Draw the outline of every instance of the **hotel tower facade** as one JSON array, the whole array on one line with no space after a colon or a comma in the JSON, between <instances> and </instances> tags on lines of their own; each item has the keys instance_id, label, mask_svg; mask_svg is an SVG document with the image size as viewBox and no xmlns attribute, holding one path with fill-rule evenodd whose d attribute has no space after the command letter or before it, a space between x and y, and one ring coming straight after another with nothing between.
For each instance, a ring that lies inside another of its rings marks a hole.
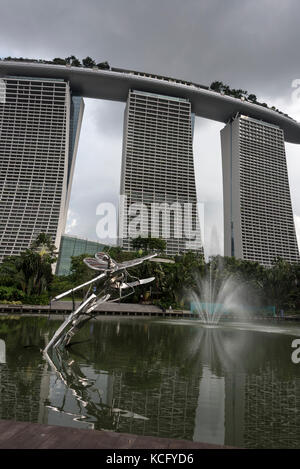
<instances>
[{"instance_id":1,"label":"hotel tower facade","mask_svg":"<svg viewBox=\"0 0 300 469\"><path fill-rule=\"evenodd\" d=\"M229 122L221 132L223 175L224 229L224 255L252 261L256 261L266 266L270 266L276 258L280 257L291 263L299 261L299 254L293 216L284 143L284 134L281 128L272 124L241 115L237 116Z\"/></svg>"},{"instance_id":2,"label":"hotel tower facade","mask_svg":"<svg viewBox=\"0 0 300 469\"><path fill-rule=\"evenodd\" d=\"M203 251L201 242L194 170L193 151L193 117L189 100L133 90L130 90L125 111L124 122L124 131L121 176L121 194L119 223L120 245L127 250L132 249L132 239L139 233L146 237L150 236L164 239L166 243L166 254L175 255L189 250L198 251ZM137 231L136 219L141 220Z\"/></svg>"},{"instance_id":3,"label":"hotel tower facade","mask_svg":"<svg viewBox=\"0 0 300 469\"><path fill-rule=\"evenodd\" d=\"M57 248L59 248L61 236L64 232L80 129L84 105L81 97L72 95L68 82L58 79L15 77L1 77L0 116L0 263L5 256L18 255L28 247L39 233L44 232L51 236Z\"/></svg>"}]
</instances>

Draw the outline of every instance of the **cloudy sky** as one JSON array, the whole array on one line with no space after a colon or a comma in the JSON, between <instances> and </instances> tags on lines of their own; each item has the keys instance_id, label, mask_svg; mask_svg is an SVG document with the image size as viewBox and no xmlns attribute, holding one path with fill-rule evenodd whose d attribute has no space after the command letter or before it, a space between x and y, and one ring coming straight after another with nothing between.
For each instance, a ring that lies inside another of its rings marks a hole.
<instances>
[{"instance_id":1,"label":"cloudy sky","mask_svg":"<svg viewBox=\"0 0 300 469\"><path fill-rule=\"evenodd\" d=\"M257 95L259 100L275 106L300 121L300 99L293 99L293 81L300 78L299 53L299 28L300 0L83 0L0 0L0 57L11 56L49 59L74 55L81 59L89 55L97 62L106 60L113 66L181 78L198 83L209 84L215 80L220 80L235 88L242 88ZM124 104L86 99L84 117L74 177L67 228L68 233L97 240L96 227L99 217L96 213L96 208L100 202L112 202L117 204L119 189ZM197 117L195 126L194 153L198 200L205 204L205 244L206 254L223 253L222 176L220 140L219 132L224 125ZM286 150L292 200L298 238L300 242L300 147L287 143Z\"/></svg>"}]
</instances>

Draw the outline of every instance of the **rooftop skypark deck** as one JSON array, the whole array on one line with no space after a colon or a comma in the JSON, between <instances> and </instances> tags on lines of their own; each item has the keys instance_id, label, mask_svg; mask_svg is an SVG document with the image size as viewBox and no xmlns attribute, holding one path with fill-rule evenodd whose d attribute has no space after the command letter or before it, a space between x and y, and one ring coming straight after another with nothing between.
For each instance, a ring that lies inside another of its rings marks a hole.
<instances>
[{"instance_id":1,"label":"rooftop skypark deck","mask_svg":"<svg viewBox=\"0 0 300 469\"><path fill-rule=\"evenodd\" d=\"M89 98L126 102L130 89L161 94L188 99L192 104L192 112L198 116L217 121L226 123L238 113L279 126L283 130L285 141L300 144L300 124L290 117L273 109L242 99L237 98L211 90L206 86L163 76L111 67L106 69L82 67L67 65L58 65L51 63L29 62L25 61L1 60L0 65L0 79L11 76L50 78L59 78L69 81L73 93Z\"/></svg>"}]
</instances>

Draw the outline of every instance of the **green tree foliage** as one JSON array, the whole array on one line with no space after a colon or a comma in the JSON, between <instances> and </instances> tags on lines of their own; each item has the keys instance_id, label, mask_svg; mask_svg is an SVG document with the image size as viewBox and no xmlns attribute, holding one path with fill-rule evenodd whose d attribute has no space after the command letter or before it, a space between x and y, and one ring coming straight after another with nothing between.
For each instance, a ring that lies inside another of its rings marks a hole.
<instances>
[{"instance_id":1,"label":"green tree foliage","mask_svg":"<svg viewBox=\"0 0 300 469\"><path fill-rule=\"evenodd\" d=\"M91 68L97 65L96 64L95 62L91 57L87 56L86 58L82 59L82 63L83 67L87 68Z\"/></svg>"},{"instance_id":2,"label":"green tree foliage","mask_svg":"<svg viewBox=\"0 0 300 469\"><path fill-rule=\"evenodd\" d=\"M53 60L53 64L58 65L66 65L66 60L61 58L54 58Z\"/></svg>"},{"instance_id":3,"label":"green tree foliage","mask_svg":"<svg viewBox=\"0 0 300 469\"><path fill-rule=\"evenodd\" d=\"M70 279L75 285L78 284L83 283L89 280L98 275L97 271L90 269L83 261L83 259L87 257L91 257L90 254L85 253L78 256L72 256L71 259L71 272Z\"/></svg>"},{"instance_id":4,"label":"green tree foliage","mask_svg":"<svg viewBox=\"0 0 300 469\"><path fill-rule=\"evenodd\" d=\"M255 94L249 94L248 96L248 100L254 102L252 103L256 103L257 102L257 98Z\"/></svg>"},{"instance_id":5,"label":"green tree foliage","mask_svg":"<svg viewBox=\"0 0 300 469\"><path fill-rule=\"evenodd\" d=\"M148 237L146 238L139 236L139 237L132 239L132 245L134 249L138 251L140 249L146 252L150 252L153 251L157 252L161 252L165 251L166 247L166 243L165 239Z\"/></svg>"},{"instance_id":6,"label":"green tree foliage","mask_svg":"<svg viewBox=\"0 0 300 469\"><path fill-rule=\"evenodd\" d=\"M134 295L130 296L126 301L131 302L148 302L157 304L165 308L171 307L183 307L185 302L188 290L195 284L195 277L203 272L204 260L202 255L188 252L180 256L176 256L174 263L154 262L146 262L134 268L130 269L130 274L135 277L142 278L156 277L152 283L141 286L136 289ZM140 254L136 253L135 257Z\"/></svg>"},{"instance_id":7,"label":"green tree foliage","mask_svg":"<svg viewBox=\"0 0 300 469\"><path fill-rule=\"evenodd\" d=\"M110 69L109 63L106 61L104 62L98 63L97 66L99 69L103 69L107 70Z\"/></svg>"},{"instance_id":8,"label":"green tree foliage","mask_svg":"<svg viewBox=\"0 0 300 469\"><path fill-rule=\"evenodd\" d=\"M51 236L47 234L41 232L33 242L30 248L32 251L36 253L46 261L51 264L55 262L57 257L56 247L52 241Z\"/></svg>"},{"instance_id":9,"label":"green tree foliage","mask_svg":"<svg viewBox=\"0 0 300 469\"><path fill-rule=\"evenodd\" d=\"M57 276L55 275L51 283L49 293L50 293L50 297L53 298L59 294L69 290L73 287L74 287L74 283L71 279L70 276Z\"/></svg>"},{"instance_id":10,"label":"green tree foliage","mask_svg":"<svg viewBox=\"0 0 300 469\"><path fill-rule=\"evenodd\" d=\"M20 290L13 286L0 286L0 301L4 300L11 301L16 301L23 300L25 297L24 293Z\"/></svg>"},{"instance_id":11,"label":"green tree foliage","mask_svg":"<svg viewBox=\"0 0 300 469\"><path fill-rule=\"evenodd\" d=\"M246 97L248 92L246 90L238 89L231 89L230 92L231 90L230 94L234 97L238 99L240 99L244 97L244 98Z\"/></svg>"},{"instance_id":12,"label":"green tree foliage","mask_svg":"<svg viewBox=\"0 0 300 469\"><path fill-rule=\"evenodd\" d=\"M267 108L269 107L266 103L262 103L258 101L256 95L252 93L248 94L248 91L241 89L234 89L220 81L215 81L210 84L210 89L219 93L220 93L231 96L238 99L244 99L253 103ZM283 113L274 106L270 108L281 114L283 114ZM286 117L290 117L286 114L284 114Z\"/></svg>"},{"instance_id":13,"label":"green tree foliage","mask_svg":"<svg viewBox=\"0 0 300 469\"><path fill-rule=\"evenodd\" d=\"M227 85L220 81L215 81L211 83L210 88L214 91L228 95L241 99L242 97L246 98L248 93L246 90L240 89L232 89Z\"/></svg>"},{"instance_id":14,"label":"green tree foliage","mask_svg":"<svg viewBox=\"0 0 300 469\"><path fill-rule=\"evenodd\" d=\"M70 56L65 59L66 64L76 67L80 67L81 66L81 62L73 55Z\"/></svg>"},{"instance_id":15,"label":"green tree foliage","mask_svg":"<svg viewBox=\"0 0 300 469\"><path fill-rule=\"evenodd\" d=\"M223 91L224 84L220 81L215 81L211 83L210 88L212 90L220 93L221 92Z\"/></svg>"},{"instance_id":16,"label":"green tree foliage","mask_svg":"<svg viewBox=\"0 0 300 469\"><path fill-rule=\"evenodd\" d=\"M205 263L203 255L199 253L189 252L184 253L184 254L176 256L174 264L164 263L155 263L157 272L158 273L156 285L156 298L161 305L165 307L169 306L182 308L184 307L189 308L189 291L195 287L197 277L203 275Z\"/></svg>"},{"instance_id":17,"label":"green tree foliage","mask_svg":"<svg viewBox=\"0 0 300 469\"><path fill-rule=\"evenodd\" d=\"M299 285L298 280L299 266L289 264L288 262L278 257L270 269L265 269L265 274L262 280L262 290L267 301L275 306L277 311L281 309L286 309L291 310L295 309L297 304L299 304Z\"/></svg>"},{"instance_id":18,"label":"green tree foliage","mask_svg":"<svg viewBox=\"0 0 300 469\"><path fill-rule=\"evenodd\" d=\"M43 233L41 233L32 244L30 248L18 256L12 256L4 260L0 267L0 279L2 285L13 286L21 290L27 297L34 296L47 295L50 288L53 278L51 266L56 260L55 247L51 240L50 236Z\"/></svg>"},{"instance_id":19,"label":"green tree foliage","mask_svg":"<svg viewBox=\"0 0 300 469\"><path fill-rule=\"evenodd\" d=\"M140 253L133 251L126 251L122 250L122 248L118 246L108 246L104 247L103 251L109 254L112 258L118 262L122 262L133 259L137 257L139 257Z\"/></svg>"}]
</instances>

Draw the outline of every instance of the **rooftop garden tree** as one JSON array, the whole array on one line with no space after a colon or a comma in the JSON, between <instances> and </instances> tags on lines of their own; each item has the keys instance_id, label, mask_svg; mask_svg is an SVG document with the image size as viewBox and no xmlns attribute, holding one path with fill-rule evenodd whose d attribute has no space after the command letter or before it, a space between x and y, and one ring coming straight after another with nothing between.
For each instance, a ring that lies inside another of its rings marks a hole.
<instances>
[{"instance_id":1,"label":"rooftop garden tree","mask_svg":"<svg viewBox=\"0 0 300 469\"><path fill-rule=\"evenodd\" d=\"M97 66L99 69L110 69L109 63L106 61L104 62L98 63Z\"/></svg>"},{"instance_id":2,"label":"rooftop garden tree","mask_svg":"<svg viewBox=\"0 0 300 469\"><path fill-rule=\"evenodd\" d=\"M65 59L66 63L67 64L72 66L79 67L81 66L81 62L73 55L70 56Z\"/></svg>"},{"instance_id":3,"label":"rooftop garden tree","mask_svg":"<svg viewBox=\"0 0 300 469\"><path fill-rule=\"evenodd\" d=\"M58 65L66 65L66 60L61 58L54 58L53 60L53 64Z\"/></svg>"},{"instance_id":4,"label":"rooftop garden tree","mask_svg":"<svg viewBox=\"0 0 300 469\"><path fill-rule=\"evenodd\" d=\"M91 57L87 56L86 58L82 59L82 65L86 68L92 68L97 65L96 64L95 62Z\"/></svg>"}]
</instances>

